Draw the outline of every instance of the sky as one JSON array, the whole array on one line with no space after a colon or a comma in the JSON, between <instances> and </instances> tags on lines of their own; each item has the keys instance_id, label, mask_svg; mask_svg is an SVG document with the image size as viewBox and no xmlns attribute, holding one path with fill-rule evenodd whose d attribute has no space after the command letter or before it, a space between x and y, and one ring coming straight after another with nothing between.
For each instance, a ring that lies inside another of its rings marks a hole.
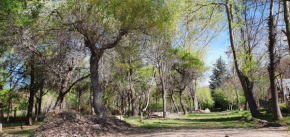
<instances>
[{"instance_id":1,"label":"sky","mask_svg":"<svg viewBox=\"0 0 290 137\"><path fill-rule=\"evenodd\" d=\"M208 86L209 84L209 80L212 73L212 71L211 73L214 64L219 57L223 57L222 58L227 64L228 58L227 54L226 56L226 51L227 51L230 45L229 36L227 31L222 31L219 36L212 41L208 49L206 59L205 61L207 66L211 68L206 72L204 77L200 84L201 84L202 88L204 86Z\"/></svg>"}]
</instances>

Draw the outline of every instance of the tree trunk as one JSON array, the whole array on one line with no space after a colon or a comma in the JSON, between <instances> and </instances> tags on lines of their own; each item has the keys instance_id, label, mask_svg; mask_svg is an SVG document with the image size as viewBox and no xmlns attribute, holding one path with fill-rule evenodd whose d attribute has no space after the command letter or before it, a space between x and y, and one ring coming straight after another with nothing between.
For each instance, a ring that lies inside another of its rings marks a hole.
<instances>
[{"instance_id":1,"label":"tree trunk","mask_svg":"<svg viewBox=\"0 0 290 137\"><path fill-rule=\"evenodd\" d=\"M156 112L158 112L158 98L156 98Z\"/></svg>"},{"instance_id":2,"label":"tree trunk","mask_svg":"<svg viewBox=\"0 0 290 137\"><path fill-rule=\"evenodd\" d=\"M232 16L231 6L229 2L229 0L227 0L226 3L225 8L226 6L226 10L228 21L228 26L230 37L230 43L232 51L232 53L234 58L234 62L235 68L241 83L247 102L248 101L250 109L252 116L253 117L257 117L259 113L257 109L257 108L253 95L252 91L253 87L253 82L250 81L248 77L243 74L239 69L238 61L236 53L235 46L233 30L232 26L233 18L232 20L233 14Z\"/></svg>"},{"instance_id":3,"label":"tree trunk","mask_svg":"<svg viewBox=\"0 0 290 137\"><path fill-rule=\"evenodd\" d=\"M184 114L187 114L187 112L186 108L184 104L183 97L182 96L183 90L180 90L180 103Z\"/></svg>"},{"instance_id":4,"label":"tree trunk","mask_svg":"<svg viewBox=\"0 0 290 137\"><path fill-rule=\"evenodd\" d=\"M126 98L125 100L126 96L125 98L124 94L122 94L121 99L121 113L124 114L126 113Z\"/></svg>"},{"instance_id":5,"label":"tree trunk","mask_svg":"<svg viewBox=\"0 0 290 137\"><path fill-rule=\"evenodd\" d=\"M281 90L280 88L282 94L281 103L285 102L285 99L284 101L285 97L284 93L284 89L283 86L284 88L283 83L283 77L281 73L280 75L280 80L281 84L280 82L281 86Z\"/></svg>"},{"instance_id":6,"label":"tree trunk","mask_svg":"<svg viewBox=\"0 0 290 137\"><path fill-rule=\"evenodd\" d=\"M269 48L268 46L269 51L269 55L270 61L268 71L269 71L270 85L271 92L272 96L271 101L272 99L272 107L273 111L274 119L277 120L282 118L282 116L279 105L278 98L278 94L276 90L275 75L275 66L276 60L274 51L275 47L276 39L276 34L275 30L276 28L274 24L274 15L273 17L274 11L274 0L271 0L268 25L269 29Z\"/></svg>"},{"instance_id":7,"label":"tree trunk","mask_svg":"<svg viewBox=\"0 0 290 137\"><path fill-rule=\"evenodd\" d=\"M131 109L130 111L131 107L131 95L128 91L127 98L128 96L128 116L130 116L130 115Z\"/></svg>"},{"instance_id":8,"label":"tree trunk","mask_svg":"<svg viewBox=\"0 0 290 137\"><path fill-rule=\"evenodd\" d=\"M172 100L170 97L170 113L174 112L173 111L173 107Z\"/></svg>"},{"instance_id":9,"label":"tree trunk","mask_svg":"<svg viewBox=\"0 0 290 137\"><path fill-rule=\"evenodd\" d=\"M13 98L9 97L8 102L8 107L7 118L6 122L10 122L10 118L12 106L11 103L12 105L12 99Z\"/></svg>"},{"instance_id":10,"label":"tree trunk","mask_svg":"<svg viewBox=\"0 0 290 137\"><path fill-rule=\"evenodd\" d=\"M173 104L176 111L177 114L179 111L177 105L175 103L173 95L172 94L171 99Z\"/></svg>"},{"instance_id":11,"label":"tree trunk","mask_svg":"<svg viewBox=\"0 0 290 137\"><path fill-rule=\"evenodd\" d=\"M29 96L28 105L27 114L25 124L28 125L32 125L32 113L34 104L35 88L35 77L34 73L35 69L34 63L35 65L34 61L34 57L32 56L30 64L30 70L31 68L30 73L30 92Z\"/></svg>"},{"instance_id":12,"label":"tree trunk","mask_svg":"<svg viewBox=\"0 0 290 137\"><path fill-rule=\"evenodd\" d=\"M135 90L133 84L134 86L133 75L133 70L131 67L129 70L129 85L131 93L131 102L132 112L132 116L138 116L138 113L136 105L136 95ZM129 64L131 64L131 58L129 61Z\"/></svg>"},{"instance_id":13,"label":"tree trunk","mask_svg":"<svg viewBox=\"0 0 290 137\"><path fill-rule=\"evenodd\" d=\"M235 93L237 98L237 102L238 110L240 111L241 110L240 107L240 101L238 91L235 86Z\"/></svg>"},{"instance_id":14,"label":"tree trunk","mask_svg":"<svg viewBox=\"0 0 290 137\"><path fill-rule=\"evenodd\" d=\"M284 14L284 20L286 27L286 34L285 32L287 39L289 50L290 53L290 27L289 29L290 25L288 15L288 13L287 0L283 0L283 4Z\"/></svg>"},{"instance_id":15,"label":"tree trunk","mask_svg":"<svg viewBox=\"0 0 290 137\"><path fill-rule=\"evenodd\" d=\"M192 114L193 111L192 108L191 98L189 96L189 106L190 104L189 110Z\"/></svg>"},{"instance_id":16,"label":"tree trunk","mask_svg":"<svg viewBox=\"0 0 290 137\"><path fill-rule=\"evenodd\" d=\"M93 99L93 107L96 115L103 117L101 116L107 117L108 115L107 109L105 107L102 100L103 94L103 90L99 82L99 73L98 75L99 64L98 64L100 59L103 54L103 51L101 51L96 54L92 53L90 60L90 70L91 74L90 76L92 85Z\"/></svg>"},{"instance_id":17,"label":"tree trunk","mask_svg":"<svg viewBox=\"0 0 290 137\"><path fill-rule=\"evenodd\" d=\"M193 106L194 104L194 111L197 111L198 109L198 102L196 94L196 90L194 93L193 104L194 102Z\"/></svg>"},{"instance_id":18,"label":"tree trunk","mask_svg":"<svg viewBox=\"0 0 290 137\"><path fill-rule=\"evenodd\" d=\"M40 94L38 102L38 112L37 110L38 114L38 119L41 115L41 112L42 100L43 95L44 97L43 88L40 89Z\"/></svg>"},{"instance_id":19,"label":"tree trunk","mask_svg":"<svg viewBox=\"0 0 290 137\"><path fill-rule=\"evenodd\" d=\"M57 109L57 106L61 111L63 108L63 102L65 95L60 93L59 94L56 101L54 106L53 109L53 110Z\"/></svg>"},{"instance_id":20,"label":"tree trunk","mask_svg":"<svg viewBox=\"0 0 290 137\"><path fill-rule=\"evenodd\" d=\"M163 85L162 88L163 86L162 90L163 92L162 93L163 107L163 118L166 118L166 90L163 84L161 85Z\"/></svg>"},{"instance_id":21,"label":"tree trunk","mask_svg":"<svg viewBox=\"0 0 290 137\"><path fill-rule=\"evenodd\" d=\"M166 95L167 93L165 85L164 73L163 72L161 69L162 69L160 64L158 68L158 70L160 75L159 78L160 76L160 81L162 89L162 95L163 109L163 118L166 118Z\"/></svg>"},{"instance_id":22,"label":"tree trunk","mask_svg":"<svg viewBox=\"0 0 290 137\"><path fill-rule=\"evenodd\" d=\"M34 108L35 113L34 122L37 122L38 118L38 100L40 99L36 99L36 101L34 105L35 105L35 110Z\"/></svg>"}]
</instances>

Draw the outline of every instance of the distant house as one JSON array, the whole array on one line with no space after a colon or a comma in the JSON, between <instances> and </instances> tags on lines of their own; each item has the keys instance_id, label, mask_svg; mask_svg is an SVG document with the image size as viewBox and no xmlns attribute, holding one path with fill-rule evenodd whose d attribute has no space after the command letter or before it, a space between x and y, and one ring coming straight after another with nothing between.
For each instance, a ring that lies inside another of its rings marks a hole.
<instances>
[{"instance_id":1,"label":"distant house","mask_svg":"<svg viewBox=\"0 0 290 137\"><path fill-rule=\"evenodd\" d=\"M290 79L282 79L282 81L279 79L275 81L277 82L276 85L278 94L279 102L284 102L287 100L287 96L289 98L290 81ZM270 100L272 97L272 96L270 88L268 90L268 97L266 97Z\"/></svg>"}]
</instances>

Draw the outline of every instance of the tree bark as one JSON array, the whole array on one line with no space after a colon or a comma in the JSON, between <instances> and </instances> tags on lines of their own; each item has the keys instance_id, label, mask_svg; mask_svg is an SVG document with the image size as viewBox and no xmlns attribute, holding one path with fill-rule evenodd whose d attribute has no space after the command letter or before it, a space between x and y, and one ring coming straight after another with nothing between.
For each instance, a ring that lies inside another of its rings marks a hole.
<instances>
[{"instance_id":1,"label":"tree bark","mask_svg":"<svg viewBox=\"0 0 290 137\"><path fill-rule=\"evenodd\" d=\"M184 114L187 114L187 111L185 106L184 103L182 95L183 94L183 90L180 90L180 103Z\"/></svg>"},{"instance_id":2,"label":"tree bark","mask_svg":"<svg viewBox=\"0 0 290 137\"><path fill-rule=\"evenodd\" d=\"M173 104L176 111L177 114L179 111L177 105L175 103L173 95L172 94L171 99Z\"/></svg>"},{"instance_id":3,"label":"tree bark","mask_svg":"<svg viewBox=\"0 0 290 137\"><path fill-rule=\"evenodd\" d=\"M283 84L283 76L284 75L280 74L280 80L281 84L280 82L281 89L280 89L282 94L281 103L285 102L284 88L282 87L284 87Z\"/></svg>"},{"instance_id":4,"label":"tree bark","mask_svg":"<svg viewBox=\"0 0 290 137\"><path fill-rule=\"evenodd\" d=\"M279 105L278 98L278 94L276 89L275 76L275 67L276 59L274 51L276 42L276 28L274 24L274 15L273 17L274 11L274 0L271 0L270 6L269 19L268 23L269 31L269 48L268 46L269 54L269 58L270 60L268 69L269 73L270 83L270 87L272 96L271 101L272 99L272 106L274 119L277 120L282 118L282 116Z\"/></svg>"},{"instance_id":5,"label":"tree bark","mask_svg":"<svg viewBox=\"0 0 290 137\"><path fill-rule=\"evenodd\" d=\"M27 114L25 124L28 125L32 125L32 113L34 104L35 88L35 75L34 70L35 72L35 68L34 64L35 66L34 56L31 57L30 66L30 92L29 96L28 105Z\"/></svg>"},{"instance_id":6,"label":"tree bark","mask_svg":"<svg viewBox=\"0 0 290 137\"><path fill-rule=\"evenodd\" d=\"M286 27L286 31L285 36L286 34L289 50L290 53L290 27L289 29L290 25L288 15L287 0L283 0L283 4L284 14L284 20Z\"/></svg>"},{"instance_id":7,"label":"tree bark","mask_svg":"<svg viewBox=\"0 0 290 137\"><path fill-rule=\"evenodd\" d=\"M239 90L235 89L236 96L237 98L237 102L238 110L240 111L241 110L240 107L240 101L238 91Z\"/></svg>"},{"instance_id":8,"label":"tree bark","mask_svg":"<svg viewBox=\"0 0 290 137\"><path fill-rule=\"evenodd\" d=\"M194 111L197 111L198 109L198 102L196 94L196 92L194 92L194 96L193 100L194 106Z\"/></svg>"},{"instance_id":9,"label":"tree bark","mask_svg":"<svg viewBox=\"0 0 290 137\"><path fill-rule=\"evenodd\" d=\"M164 84L162 84L162 93L163 107L163 118L166 118L166 92L167 94Z\"/></svg>"},{"instance_id":10,"label":"tree bark","mask_svg":"<svg viewBox=\"0 0 290 137\"><path fill-rule=\"evenodd\" d=\"M128 74L129 72L128 80L129 78L129 85L131 93L131 102L132 112L132 116L138 116L138 113L136 105L136 95L135 90L133 84L134 86L133 75L133 70L134 69L130 68ZM131 67L131 59L129 59L129 64Z\"/></svg>"},{"instance_id":11,"label":"tree bark","mask_svg":"<svg viewBox=\"0 0 290 137\"><path fill-rule=\"evenodd\" d=\"M193 95L194 93L193 97L193 101L194 105L193 103L194 107L194 111L197 111L198 109L198 102L196 94L197 86L197 82L195 79L195 85Z\"/></svg>"},{"instance_id":12,"label":"tree bark","mask_svg":"<svg viewBox=\"0 0 290 137\"><path fill-rule=\"evenodd\" d=\"M41 115L41 110L42 102L42 98L44 95L43 91L43 87L41 87L40 92L40 94L38 102L38 112L37 110L38 114L37 116L40 117Z\"/></svg>"},{"instance_id":13,"label":"tree bark","mask_svg":"<svg viewBox=\"0 0 290 137\"><path fill-rule=\"evenodd\" d=\"M35 112L34 122L37 122L38 118L38 99L36 99L36 101L34 105L35 109L34 108Z\"/></svg>"},{"instance_id":14,"label":"tree bark","mask_svg":"<svg viewBox=\"0 0 290 137\"><path fill-rule=\"evenodd\" d=\"M226 9L227 16L228 20L228 26L230 37L230 43L232 51L232 52L234 58L234 62L235 68L241 83L247 102L248 101L252 117L258 117L259 112L258 112L256 103L255 102L252 91L253 87L253 82L249 80L249 78L240 71L239 68L238 61L235 48L234 39L233 29L232 24L233 20L232 16L233 17L231 9L231 4L230 6L229 0L227 0L225 5Z\"/></svg>"},{"instance_id":15,"label":"tree bark","mask_svg":"<svg viewBox=\"0 0 290 137\"><path fill-rule=\"evenodd\" d=\"M96 115L103 117L101 116L107 117L108 115L107 109L105 107L102 100L103 94L103 90L100 84L99 79L98 68L99 70L99 59L100 61L102 54L103 56L103 51L99 51L97 54L93 53L92 54L90 60L90 68L91 76L90 74L92 86L93 98L93 107Z\"/></svg>"},{"instance_id":16,"label":"tree bark","mask_svg":"<svg viewBox=\"0 0 290 137\"><path fill-rule=\"evenodd\" d=\"M63 103L64 97L65 95L61 93L59 93L59 94L56 101L54 106L53 109L53 110L57 109L57 106L61 111L63 108Z\"/></svg>"}]
</instances>

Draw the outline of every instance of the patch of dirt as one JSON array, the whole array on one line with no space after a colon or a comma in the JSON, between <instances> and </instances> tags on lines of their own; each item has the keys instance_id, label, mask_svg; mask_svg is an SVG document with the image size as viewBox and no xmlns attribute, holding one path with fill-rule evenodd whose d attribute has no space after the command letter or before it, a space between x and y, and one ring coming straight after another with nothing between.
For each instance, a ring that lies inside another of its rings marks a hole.
<instances>
[{"instance_id":1,"label":"patch of dirt","mask_svg":"<svg viewBox=\"0 0 290 137\"><path fill-rule=\"evenodd\" d=\"M133 131L130 131L127 135L127 137L138 137L161 137L159 136L166 137L177 137L175 136L182 137L290 137L289 131L288 130L287 132L285 127L270 127L270 128L250 129L237 128L221 129L141 129Z\"/></svg>"},{"instance_id":2,"label":"patch of dirt","mask_svg":"<svg viewBox=\"0 0 290 137\"><path fill-rule=\"evenodd\" d=\"M90 116L82 116L75 112L71 111L52 111L47 114L45 119L44 120L43 124L38 127L33 135L33 136L37 137L66 136L74 137L83 136L104 136L117 135L121 135L122 131L127 130L128 130L132 127L129 124L124 121L114 118Z\"/></svg>"}]
</instances>

